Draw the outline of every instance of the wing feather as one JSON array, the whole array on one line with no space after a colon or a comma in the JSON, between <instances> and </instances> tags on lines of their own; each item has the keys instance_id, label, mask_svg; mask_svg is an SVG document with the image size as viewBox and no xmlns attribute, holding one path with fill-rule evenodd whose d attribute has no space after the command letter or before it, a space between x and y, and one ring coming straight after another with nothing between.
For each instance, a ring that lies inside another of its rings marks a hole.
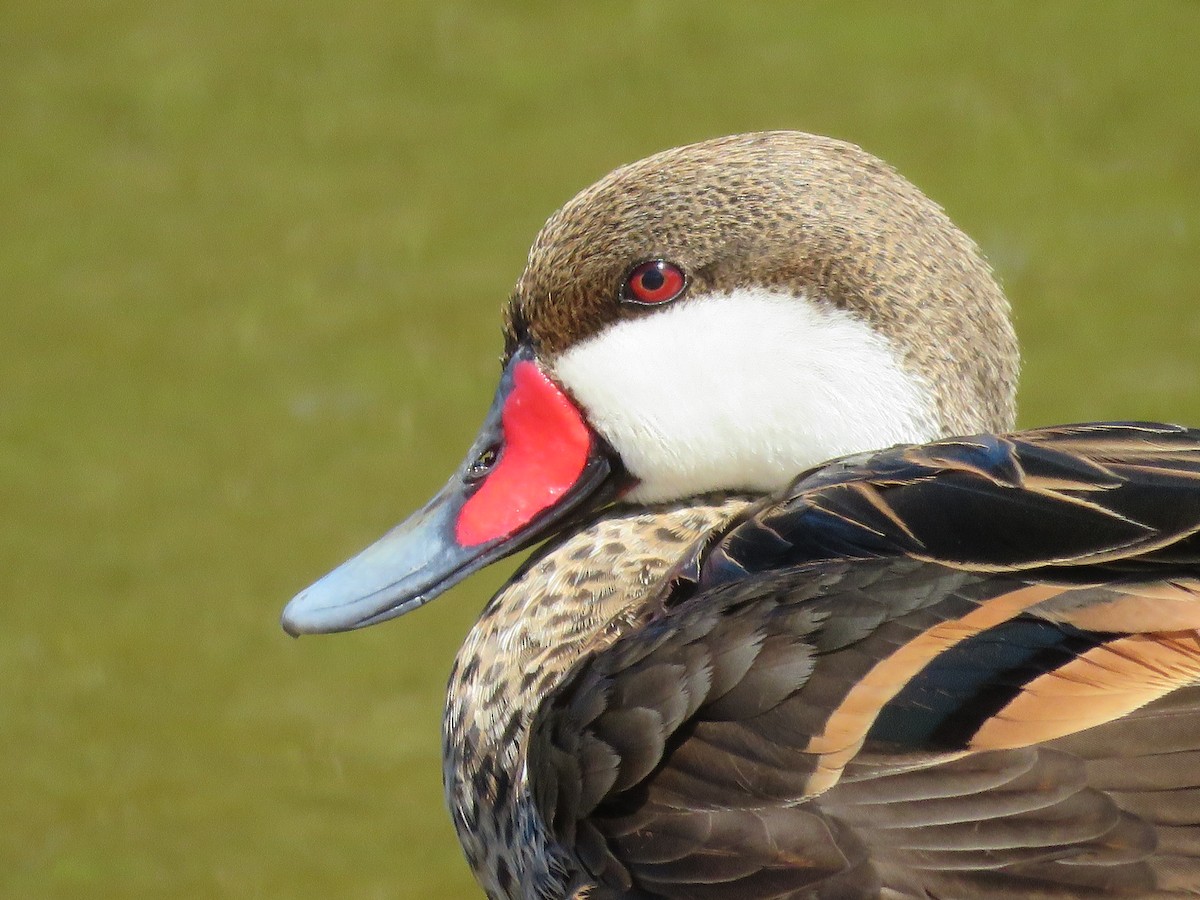
<instances>
[{"instance_id":1,"label":"wing feather","mask_svg":"<svg viewBox=\"0 0 1200 900\"><path fill-rule=\"evenodd\" d=\"M538 712L527 751L535 798L542 816L596 882L597 897L754 898L1179 896L1200 892L1200 436L1175 426L1128 423L1069 426L1004 436L984 435L848 458L813 470L696 547L633 627L587 654Z\"/></svg>"}]
</instances>

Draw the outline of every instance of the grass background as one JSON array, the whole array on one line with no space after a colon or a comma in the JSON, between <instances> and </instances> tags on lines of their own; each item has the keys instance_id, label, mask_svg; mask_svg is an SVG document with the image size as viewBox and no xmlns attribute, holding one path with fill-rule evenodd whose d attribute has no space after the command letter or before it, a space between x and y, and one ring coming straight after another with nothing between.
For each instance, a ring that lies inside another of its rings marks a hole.
<instances>
[{"instance_id":1,"label":"grass background","mask_svg":"<svg viewBox=\"0 0 1200 900\"><path fill-rule=\"evenodd\" d=\"M1013 299L1024 350L1023 423L1134 416L1200 423L1200 4L1193 2L904 3L554 3L214 0L210 3L42 0L0 5L0 760L0 897L475 897L441 803L438 733L443 685L455 649L504 565L401 622L359 634L291 642L276 625L287 597L417 506L460 458L490 397L499 348L497 311L542 220L569 196L617 164L687 141L745 129L798 128L852 139L899 167L981 242Z\"/></svg>"}]
</instances>

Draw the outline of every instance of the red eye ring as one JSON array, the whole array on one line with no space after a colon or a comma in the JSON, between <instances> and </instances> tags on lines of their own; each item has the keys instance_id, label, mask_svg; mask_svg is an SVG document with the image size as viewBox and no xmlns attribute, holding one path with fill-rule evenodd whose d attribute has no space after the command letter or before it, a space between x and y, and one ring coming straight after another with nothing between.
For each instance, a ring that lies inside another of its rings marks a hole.
<instances>
[{"instance_id":1,"label":"red eye ring","mask_svg":"<svg viewBox=\"0 0 1200 900\"><path fill-rule=\"evenodd\" d=\"M659 305L675 299L683 292L687 284L686 276L680 268L672 263L659 259L642 263L632 270L624 283L622 297L624 301L640 305Z\"/></svg>"}]
</instances>

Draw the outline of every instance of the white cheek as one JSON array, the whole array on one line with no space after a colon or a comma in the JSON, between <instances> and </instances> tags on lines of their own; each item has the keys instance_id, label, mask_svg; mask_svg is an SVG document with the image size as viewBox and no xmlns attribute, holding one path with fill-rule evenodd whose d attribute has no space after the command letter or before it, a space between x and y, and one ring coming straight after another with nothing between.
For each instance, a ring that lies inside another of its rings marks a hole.
<instances>
[{"instance_id":1,"label":"white cheek","mask_svg":"<svg viewBox=\"0 0 1200 900\"><path fill-rule=\"evenodd\" d=\"M902 369L891 345L854 314L778 292L755 289L691 298L636 319L619 322L560 355L551 365L552 374L580 403L593 427L611 443L640 484L630 498L645 503L717 490L770 490L780 488L804 468L837 456L901 443L930 441L939 433L928 386Z\"/></svg>"}]
</instances>

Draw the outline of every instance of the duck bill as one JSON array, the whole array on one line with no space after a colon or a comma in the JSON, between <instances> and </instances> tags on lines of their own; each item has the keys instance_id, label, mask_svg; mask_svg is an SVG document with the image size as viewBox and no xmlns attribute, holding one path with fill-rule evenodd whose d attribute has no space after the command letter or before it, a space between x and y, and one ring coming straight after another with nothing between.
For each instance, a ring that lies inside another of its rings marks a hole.
<instances>
[{"instance_id":1,"label":"duck bill","mask_svg":"<svg viewBox=\"0 0 1200 900\"><path fill-rule=\"evenodd\" d=\"M577 407L540 369L530 348L522 346L509 360L483 427L460 469L424 507L377 541L290 600L282 615L282 627L292 635L335 632L360 628L402 615L426 603L477 570L560 530L569 522L610 502L627 480L614 454L588 425Z\"/></svg>"}]
</instances>

